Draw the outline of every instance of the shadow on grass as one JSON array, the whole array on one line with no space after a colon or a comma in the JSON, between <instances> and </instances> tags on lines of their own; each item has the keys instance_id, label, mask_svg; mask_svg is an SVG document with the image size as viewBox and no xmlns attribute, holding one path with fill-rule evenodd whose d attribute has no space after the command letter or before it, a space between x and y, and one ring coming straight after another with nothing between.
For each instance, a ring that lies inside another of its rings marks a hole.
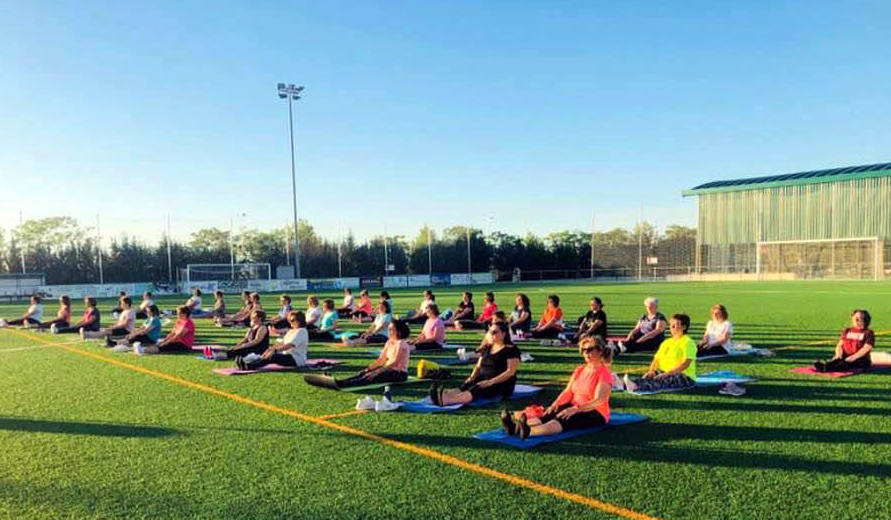
<instances>
[{"instance_id":1,"label":"shadow on grass","mask_svg":"<svg viewBox=\"0 0 891 520\"><path fill-rule=\"evenodd\" d=\"M95 422L77 422L55 421L4 416L0 416L0 430L85 435L120 437L131 437L154 438L177 435L181 432L168 428L128 424L119 424Z\"/></svg>"}]
</instances>

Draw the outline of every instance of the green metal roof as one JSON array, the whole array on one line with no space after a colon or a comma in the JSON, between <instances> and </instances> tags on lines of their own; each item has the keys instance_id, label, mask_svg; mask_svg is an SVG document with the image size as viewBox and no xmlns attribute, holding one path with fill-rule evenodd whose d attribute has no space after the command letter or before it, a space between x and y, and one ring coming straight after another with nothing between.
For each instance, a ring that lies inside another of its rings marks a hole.
<instances>
[{"instance_id":1,"label":"green metal roof","mask_svg":"<svg viewBox=\"0 0 891 520\"><path fill-rule=\"evenodd\" d=\"M891 163L881 163L871 165L855 166L760 177L708 182L682 192L684 196L698 195L708 193L751 190L779 186L790 186L819 183L844 181L856 179L882 177L891 176Z\"/></svg>"}]
</instances>

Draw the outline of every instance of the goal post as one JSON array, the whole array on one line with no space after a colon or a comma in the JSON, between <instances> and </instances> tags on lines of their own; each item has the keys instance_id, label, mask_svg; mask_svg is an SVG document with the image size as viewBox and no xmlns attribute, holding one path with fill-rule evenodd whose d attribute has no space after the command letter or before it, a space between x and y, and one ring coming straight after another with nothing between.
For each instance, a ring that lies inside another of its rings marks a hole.
<instances>
[{"instance_id":1,"label":"goal post","mask_svg":"<svg viewBox=\"0 0 891 520\"><path fill-rule=\"evenodd\" d=\"M847 279L880 279L884 274L883 241L878 237L860 237L856 238L774 241L760 241L756 243L756 272L759 277L786 274L802 279L822 279L826 278Z\"/></svg>"}]
</instances>

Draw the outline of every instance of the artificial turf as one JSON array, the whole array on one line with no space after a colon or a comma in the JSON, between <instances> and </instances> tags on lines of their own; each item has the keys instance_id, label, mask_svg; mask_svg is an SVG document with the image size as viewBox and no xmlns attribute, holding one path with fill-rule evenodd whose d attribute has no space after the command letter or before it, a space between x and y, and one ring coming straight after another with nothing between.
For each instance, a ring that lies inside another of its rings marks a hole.
<instances>
[{"instance_id":1,"label":"artificial turf","mask_svg":"<svg viewBox=\"0 0 891 520\"><path fill-rule=\"evenodd\" d=\"M870 309L879 350L889 350L883 332L891 330L891 316L884 312L891 282L727 283L494 285L500 306L509 307L517 290L528 294L539 317L547 293L559 293L567 318L581 315L593 294L603 298L612 333L625 333L642 311L642 298L657 295L663 313L686 312L693 318L692 336L701 335L711 304L725 303L739 340L777 350L772 358L738 358L700 363L699 372L727 369L759 378L742 398L719 396L714 388L644 397L614 394L612 409L649 415L652 422L604 431L523 452L473 439L471 435L498 426L498 405L449 414L367 413L331 418L323 425L304 419L348 412L357 395L309 387L298 373L278 373L235 378L216 376L210 370L227 364L204 362L190 355L140 357L110 352L96 342L72 343L68 347L154 371L146 374L40 342L74 342L75 336L0 331L0 517L17 518L482 518L615 518L613 513L492 477L383 442L396 441L527 480L648 515L667 518L891 517L891 497L885 492L891 482L891 374L877 372L839 380L814 379L788 373L790 368L828 355L852 308ZM521 365L520 382L546 385L541 395L510 404L515 407L553 400L580 357L573 349L522 345L536 360ZM312 343L309 356L343 359L337 374L353 372L372 360L364 349ZM199 343L234 343L244 330L213 328L207 320L197 320ZM392 291L397 315L417 306L420 290ZM208 392L206 387L303 414L295 417ZM647 365L650 354L622 356L612 368L620 373ZM436 289L441 308L457 305L461 288ZM481 332L449 332L449 342L477 344ZM398 399L420 398L423 385L393 388ZM17 317L25 304L0 305L0 317ZM414 354L411 365L452 354ZM277 309L277 295L263 295L265 309ZM450 367L456 384L471 367ZM184 298L164 297L159 300L167 309ZM55 314L55 303L44 301L47 315ZM356 429L344 433L325 424L332 424ZM183 381L206 385L204 390L182 385ZM105 317L113 301L99 303ZM369 440L354 431L377 435Z\"/></svg>"}]
</instances>

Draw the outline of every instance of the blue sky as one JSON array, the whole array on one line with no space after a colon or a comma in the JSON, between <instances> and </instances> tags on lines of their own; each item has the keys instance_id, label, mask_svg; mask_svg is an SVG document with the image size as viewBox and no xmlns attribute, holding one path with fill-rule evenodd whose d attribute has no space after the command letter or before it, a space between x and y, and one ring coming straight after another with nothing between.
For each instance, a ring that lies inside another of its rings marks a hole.
<instances>
[{"instance_id":1,"label":"blue sky","mask_svg":"<svg viewBox=\"0 0 891 520\"><path fill-rule=\"evenodd\" d=\"M348 2L138 3L116 2L20 2L0 9L0 228L13 228L21 210L26 218L70 214L89 224L98 212L107 234L130 233L156 241L168 212L179 237L205 225L226 228L237 213L236 227L273 227L289 223L291 208L286 104L276 97L275 83L285 81L306 85L305 97L295 107L299 213L331 238L349 228L361 239L384 231L412 235L425 221L437 229L458 224L518 233L588 228L593 211L598 229L633 226L642 203L647 219L660 226L695 223L695 201L681 198L681 190L709 180L890 161L891 74L888 32L891 4L884 2L407 2Z\"/></svg>"}]
</instances>

